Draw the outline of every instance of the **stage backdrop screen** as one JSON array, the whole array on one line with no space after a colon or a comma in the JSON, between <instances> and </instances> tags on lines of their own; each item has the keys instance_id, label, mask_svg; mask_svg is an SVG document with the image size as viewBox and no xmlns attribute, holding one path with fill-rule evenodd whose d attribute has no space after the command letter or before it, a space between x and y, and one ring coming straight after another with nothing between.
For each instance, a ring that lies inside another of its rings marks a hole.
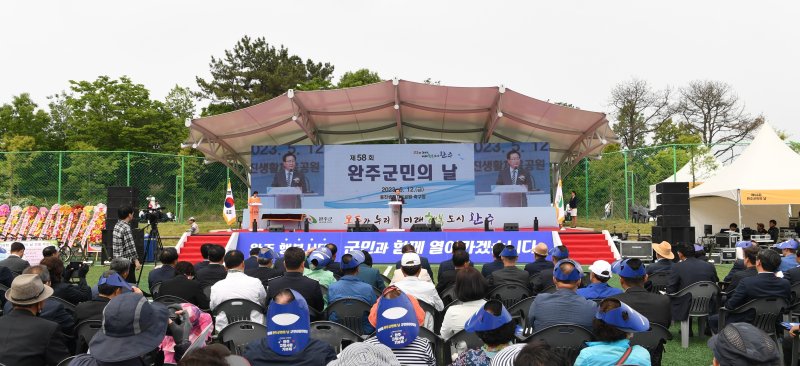
<instances>
[{"instance_id":1,"label":"stage backdrop screen","mask_svg":"<svg viewBox=\"0 0 800 366\"><path fill-rule=\"evenodd\" d=\"M329 146L288 145L280 146L252 146L251 187L263 197L265 208L384 208L396 188L400 189L408 207L413 208L482 207L540 207L550 205L549 144L545 142L526 143L452 144L333 145ZM299 200L279 198L287 194L300 194Z\"/></svg>"}]
</instances>

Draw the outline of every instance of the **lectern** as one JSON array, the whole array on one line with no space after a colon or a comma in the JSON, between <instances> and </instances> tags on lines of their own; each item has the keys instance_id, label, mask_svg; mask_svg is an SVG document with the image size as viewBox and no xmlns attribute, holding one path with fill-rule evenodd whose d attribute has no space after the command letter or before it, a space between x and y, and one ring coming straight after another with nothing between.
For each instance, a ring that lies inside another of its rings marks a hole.
<instances>
[{"instance_id":1,"label":"lectern","mask_svg":"<svg viewBox=\"0 0 800 366\"><path fill-rule=\"evenodd\" d=\"M299 187L270 187L268 190L267 196L271 196L275 197L275 208L284 209L301 208L301 201L302 189Z\"/></svg>"},{"instance_id":2,"label":"lectern","mask_svg":"<svg viewBox=\"0 0 800 366\"><path fill-rule=\"evenodd\" d=\"M500 207L525 207L526 195L528 192L527 186L523 185L493 185L490 193L499 195L500 199Z\"/></svg>"},{"instance_id":3,"label":"lectern","mask_svg":"<svg viewBox=\"0 0 800 366\"><path fill-rule=\"evenodd\" d=\"M386 231L406 231L401 228L402 217L401 216L403 203L399 201L391 201L387 204L391 207L391 217L390 222L392 227Z\"/></svg>"}]
</instances>

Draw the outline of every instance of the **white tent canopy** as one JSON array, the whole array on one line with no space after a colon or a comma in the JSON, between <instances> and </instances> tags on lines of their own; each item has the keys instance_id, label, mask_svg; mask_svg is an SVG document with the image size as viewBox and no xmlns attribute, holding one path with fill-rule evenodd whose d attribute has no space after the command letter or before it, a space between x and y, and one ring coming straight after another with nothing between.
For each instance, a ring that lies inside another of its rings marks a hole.
<instances>
[{"instance_id":1,"label":"white tent canopy","mask_svg":"<svg viewBox=\"0 0 800 366\"><path fill-rule=\"evenodd\" d=\"M662 182L689 182L691 188L692 187L702 183L709 178L713 176L716 171L722 166L709 152L704 154L697 155L674 174L661 181ZM654 210L657 205L656 198L657 194L656 189L656 185L649 185L650 210Z\"/></svg>"},{"instance_id":2,"label":"white tent canopy","mask_svg":"<svg viewBox=\"0 0 800 366\"><path fill-rule=\"evenodd\" d=\"M787 226L791 208L790 204L800 204L800 200L784 204L768 205L740 205L740 191L745 190L759 190L763 191L780 190L800 190L800 170L795 168L800 166L800 156L791 149L778 136L770 125L764 124L752 142L732 164L718 170L716 174L700 185L690 190L691 224L697 228L709 223L716 229L727 228L730 223L737 223L741 226L755 227L756 223L766 223L771 219L775 219L779 226Z\"/></svg>"},{"instance_id":3,"label":"white tent canopy","mask_svg":"<svg viewBox=\"0 0 800 366\"><path fill-rule=\"evenodd\" d=\"M582 159L599 155L604 145L616 139L604 114L565 107L532 98L503 87L459 87L432 85L395 79L359 87L321 91L293 91L256 105L227 113L193 120L186 124L190 131L187 143L205 154L207 160L222 162L247 184L251 145L322 144L343 144L379 140L395 140L402 143L409 139L456 142L550 142L551 163L560 164L563 175Z\"/></svg>"}]
</instances>

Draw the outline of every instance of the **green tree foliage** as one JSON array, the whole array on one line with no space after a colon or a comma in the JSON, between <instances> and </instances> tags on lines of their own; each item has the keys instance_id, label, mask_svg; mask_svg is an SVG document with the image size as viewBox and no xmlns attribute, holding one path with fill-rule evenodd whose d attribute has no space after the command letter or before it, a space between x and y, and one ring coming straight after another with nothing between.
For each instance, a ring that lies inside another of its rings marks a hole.
<instances>
[{"instance_id":1,"label":"green tree foliage","mask_svg":"<svg viewBox=\"0 0 800 366\"><path fill-rule=\"evenodd\" d=\"M9 153L3 154L4 158L2 166L0 170L0 176L5 183L2 187L8 197L13 197L19 194L18 188L21 184L21 180L24 172L30 168L33 159L30 153L25 153L33 150L36 144L35 140L32 136L16 135L9 135L2 136L0 142L0 146Z\"/></svg>"},{"instance_id":2,"label":"green tree foliage","mask_svg":"<svg viewBox=\"0 0 800 366\"><path fill-rule=\"evenodd\" d=\"M368 69L364 68L358 70L354 72L348 72L344 73L337 84L337 88L345 88L362 86L375 83L382 81L381 77L375 72L372 72Z\"/></svg>"},{"instance_id":3,"label":"green tree foliage","mask_svg":"<svg viewBox=\"0 0 800 366\"><path fill-rule=\"evenodd\" d=\"M670 111L669 105L670 99L670 93L668 89L660 91L654 90L646 81L635 78L616 85L611 91L611 104L614 108L614 114L617 122L611 127L619 138L623 146L629 149L634 149L644 146L647 138L656 126L669 117Z\"/></svg>"},{"instance_id":4,"label":"green tree foliage","mask_svg":"<svg viewBox=\"0 0 800 366\"><path fill-rule=\"evenodd\" d=\"M175 85L168 94L165 99L165 106L171 113L175 117L182 120L190 119L194 116L195 110L195 106L193 94L189 88L182 87L178 85Z\"/></svg>"},{"instance_id":5,"label":"green tree foliage","mask_svg":"<svg viewBox=\"0 0 800 366\"><path fill-rule=\"evenodd\" d=\"M221 58L211 57L210 67L211 79L207 80L198 76L196 80L200 90L197 96L213 101L203 112L204 115L213 115L247 107L268 100L284 93L289 89L313 90L329 88L334 67L328 63L320 63L291 54L287 48L281 45L278 49L271 45L262 37L254 39L246 36L236 43L232 50L226 50Z\"/></svg>"},{"instance_id":6,"label":"green tree foliage","mask_svg":"<svg viewBox=\"0 0 800 366\"><path fill-rule=\"evenodd\" d=\"M46 150L59 147L58 137L54 135L50 125L50 116L33 101L28 93L24 93L13 97L11 103L0 106L0 136L6 137L19 136L27 136L33 138L33 146L29 149Z\"/></svg>"},{"instance_id":7,"label":"green tree foliage","mask_svg":"<svg viewBox=\"0 0 800 366\"><path fill-rule=\"evenodd\" d=\"M114 185L124 185L125 181L121 179L119 172L121 166L125 164L124 153L104 154L90 153L99 149L85 142L76 142L73 147L81 152L66 153L63 172L64 176L64 199L89 204L94 204L105 201L106 186Z\"/></svg>"}]
</instances>

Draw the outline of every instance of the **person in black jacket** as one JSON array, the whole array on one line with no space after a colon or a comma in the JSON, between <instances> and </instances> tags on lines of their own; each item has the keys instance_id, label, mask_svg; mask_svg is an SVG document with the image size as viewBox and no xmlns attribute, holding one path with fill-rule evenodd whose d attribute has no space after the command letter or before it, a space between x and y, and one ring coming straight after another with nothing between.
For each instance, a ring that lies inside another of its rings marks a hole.
<instances>
[{"instance_id":1,"label":"person in black jacket","mask_svg":"<svg viewBox=\"0 0 800 366\"><path fill-rule=\"evenodd\" d=\"M441 283L443 274L449 271L454 271L456 267L454 264L453 258L441 262L438 270L437 277L437 283ZM452 254L459 250L467 251L466 243L462 241L455 241L452 246ZM455 274L453 272L452 276L453 280L455 278ZM473 266L472 262L469 262L469 266Z\"/></svg>"},{"instance_id":2,"label":"person in black jacket","mask_svg":"<svg viewBox=\"0 0 800 366\"><path fill-rule=\"evenodd\" d=\"M647 275L650 276L657 272L666 271L671 271L673 263L674 255L671 244L663 240L662 242L658 244L652 243L652 249L656 255L657 260L651 264L646 266Z\"/></svg>"},{"instance_id":3,"label":"person in black jacket","mask_svg":"<svg viewBox=\"0 0 800 366\"><path fill-rule=\"evenodd\" d=\"M201 245L200 250L201 256L203 260L199 262L194 264L194 268L195 272L200 270L200 269L204 268L209 264L208 255L208 251L210 247L216 245L214 244L209 243L205 243Z\"/></svg>"},{"instance_id":4,"label":"person in black jacket","mask_svg":"<svg viewBox=\"0 0 800 366\"><path fill-rule=\"evenodd\" d=\"M45 300L44 306L41 312L38 316L41 318L52 321L59 324L61 333L70 335L74 332L75 321L72 315L66 309L63 303L56 300L51 297ZM46 266L39 265L31 266L25 269L22 274L34 274L38 276L46 286L51 287L50 276ZM7 314L11 312L13 307L10 302L7 301L2 311Z\"/></svg>"},{"instance_id":5,"label":"person in black jacket","mask_svg":"<svg viewBox=\"0 0 800 366\"><path fill-rule=\"evenodd\" d=\"M259 267L258 266L258 257L261 248L251 248L249 252L249 256L244 262L245 267L245 271Z\"/></svg>"},{"instance_id":6,"label":"person in black jacket","mask_svg":"<svg viewBox=\"0 0 800 366\"><path fill-rule=\"evenodd\" d=\"M677 249L680 262L673 265L667 288L667 293L670 294L676 293L682 289L697 282L708 281L715 283L719 281L714 265L710 263L702 261L694 257L694 245L690 243L688 244L680 244ZM687 319L692 296L689 294L679 297L671 297L672 313L672 319L675 321L682 321Z\"/></svg>"},{"instance_id":7,"label":"person in black jacket","mask_svg":"<svg viewBox=\"0 0 800 366\"><path fill-rule=\"evenodd\" d=\"M176 249L172 247L168 247L163 250L159 256L159 260L162 264L162 266L151 271L148 276L148 285L151 290L155 284L168 280L176 276L177 274L174 267L178 259L178 254Z\"/></svg>"},{"instance_id":8,"label":"person in black jacket","mask_svg":"<svg viewBox=\"0 0 800 366\"><path fill-rule=\"evenodd\" d=\"M88 265L77 262L70 263L69 269L65 269L63 263L59 257L49 257L43 259L40 263L48 268L54 292L54 296L76 305L81 302L91 300L92 296L92 292L86 281L86 275L89 269ZM74 271L77 271L79 280L78 284L72 284L68 282Z\"/></svg>"},{"instance_id":9,"label":"person in black jacket","mask_svg":"<svg viewBox=\"0 0 800 366\"><path fill-rule=\"evenodd\" d=\"M102 320L103 316L103 310L110 300L123 293L123 288L131 292L135 292L141 295L142 291L138 288L134 288L121 276L115 270L107 270L102 274L98 284L98 296L91 300L78 304L75 311L75 324L79 324L84 321L89 320Z\"/></svg>"},{"instance_id":10,"label":"person in black jacket","mask_svg":"<svg viewBox=\"0 0 800 366\"><path fill-rule=\"evenodd\" d=\"M209 298L203 291L202 285L197 281L193 279L195 275L193 266L190 262L184 261L179 261L176 265L177 276L162 283L161 287L159 291L159 296L165 296L167 295L179 297L193 304L201 309L209 309Z\"/></svg>"},{"instance_id":11,"label":"person in black jacket","mask_svg":"<svg viewBox=\"0 0 800 366\"><path fill-rule=\"evenodd\" d=\"M530 281L533 292L532 294L535 295L551 287L556 286L553 280L554 268L542 270L537 275L530 277ZM548 252L554 265L560 260L569 258L569 251L565 245L552 247Z\"/></svg>"},{"instance_id":12,"label":"person in black jacket","mask_svg":"<svg viewBox=\"0 0 800 366\"><path fill-rule=\"evenodd\" d=\"M214 245L208 248L208 252L209 264L204 268L196 270L196 277L203 288L212 286L217 282L227 277L227 271L223 263L223 259L225 255L225 250L222 246Z\"/></svg>"},{"instance_id":13,"label":"person in black jacket","mask_svg":"<svg viewBox=\"0 0 800 366\"><path fill-rule=\"evenodd\" d=\"M494 244L492 248L492 252L494 260L492 262L484 264L482 267L481 272L484 278L487 278L495 271L503 268L503 263L500 257L500 253L505 249L505 243L499 242Z\"/></svg>"},{"instance_id":14,"label":"person in black jacket","mask_svg":"<svg viewBox=\"0 0 800 366\"><path fill-rule=\"evenodd\" d=\"M643 288L647 278L644 264L638 258L632 258L623 261L616 272L620 277L620 283L624 293L611 296L611 298L618 299L646 317L650 322L669 328L671 324L670 299L666 296L659 293L649 292Z\"/></svg>"},{"instance_id":15,"label":"person in black jacket","mask_svg":"<svg viewBox=\"0 0 800 366\"><path fill-rule=\"evenodd\" d=\"M507 245L500 255L504 264L504 268L496 271L487 279L490 287L490 292L495 289L505 285L513 284L531 290L531 285L529 281L529 276L527 272L516 267L516 263L518 258L518 253L516 249L513 245Z\"/></svg>"},{"instance_id":16,"label":"person in black jacket","mask_svg":"<svg viewBox=\"0 0 800 366\"><path fill-rule=\"evenodd\" d=\"M524 269L528 272L530 276L536 276L540 272L544 270L548 270L552 271L554 267L554 262L548 261L546 259L548 252L548 248L547 244L543 243L538 243L535 247L533 251L534 257L534 262L526 264Z\"/></svg>"},{"instance_id":17,"label":"person in black jacket","mask_svg":"<svg viewBox=\"0 0 800 366\"><path fill-rule=\"evenodd\" d=\"M267 247L264 247L259 249L258 257L258 267L244 270L246 275L257 278L261 281L264 286L267 286L268 281L273 278L283 275L283 272L273 269L273 262L277 255L276 255L275 251Z\"/></svg>"},{"instance_id":18,"label":"person in black jacket","mask_svg":"<svg viewBox=\"0 0 800 366\"><path fill-rule=\"evenodd\" d=\"M336 257L338 249L336 245L332 243L328 243L325 247L329 249L331 253L331 259L329 263L325 269L333 273L336 278L343 276L341 268L341 263L336 261Z\"/></svg>"},{"instance_id":19,"label":"person in black jacket","mask_svg":"<svg viewBox=\"0 0 800 366\"><path fill-rule=\"evenodd\" d=\"M452 257L452 262L455 267L454 269L443 273L438 280L436 287L437 292L441 295L446 289L452 285L455 285L455 282L457 271L462 269L471 265L469 258L469 254L464 250L454 250Z\"/></svg>"},{"instance_id":20,"label":"person in black jacket","mask_svg":"<svg viewBox=\"0 0 800 366\"><path fill-rule=\"evenodd\" d=\"M289 288L298 292L306 299L309 307L321 313L324 307L321 287L317 281L303 276L305 257L305 253L302 248L296 247L289 247L284 254L284 262L286 269L284 276L272 279L268 283L268 288L267 299L273 298L282 290Z\"/></svg>"},{"instance_id":21,"label":"person in black jacket","mask_svg":"<svg viewBox=\"0 0 800 366\"><path fill-rule=\"evenodd\" d=\"M754 245L746 248L743 252L744 256L744 263L745 269L735 272L731 277L729 283L725 289L725 292L732 293L738 285L741 280L745 278L755 276L758 272L756 266L757 258L760 248ZM784 279L789 277L788 273L784 273Z\"/></svg>"}]
</instances>

